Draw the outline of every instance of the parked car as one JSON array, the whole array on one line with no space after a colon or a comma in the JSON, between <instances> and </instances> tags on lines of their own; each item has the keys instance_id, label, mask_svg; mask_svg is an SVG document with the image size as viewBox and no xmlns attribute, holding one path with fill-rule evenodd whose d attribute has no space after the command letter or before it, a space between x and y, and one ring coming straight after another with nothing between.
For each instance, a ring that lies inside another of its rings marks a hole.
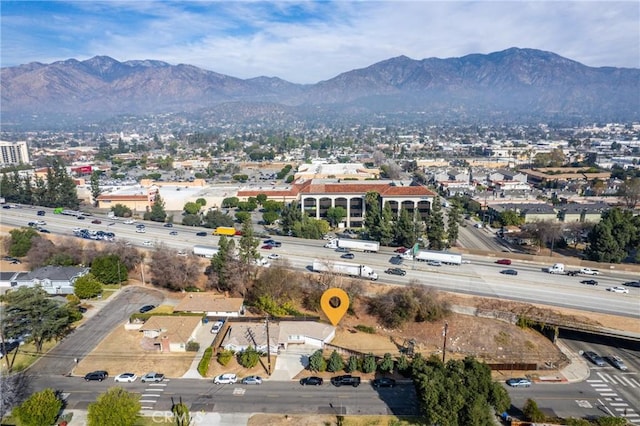
<instances>
[{"instance_id":1,"label":"parked car","mask_svg":"<svg viewBox=\"0 0 640 426\"><path fill-rule=\"evenodd\" d=\"M139 313L146 313L154 309L155 309L156 306L154 305L144 305L139 309Z\"/></svg>"},{"instance_id":2,"label":"parked car","mask_svg":"<svg viewBox=\"0 0 640 426\"><path fill-rule=\"evenodd\" d=\"M352 253L345 253L340 256L340 257L344 259L354 259L355 257L356 256Z\"/></svg>"},{"instance_id":3,"label":"parked car","mask_svg":"<svg viewBox=\"0 0 640 426\"><path fill-rule=\"evenodd\" d=\"M618 293L629 293L629 290L624 287L616 286L608 288L607 287L607 291Z\"/></svg>"},{"instance_id":4,"label":"parked car","mask_svg":"<svg viewBox=\"0 0 640 426\"><path fill-rule=\"evenodd\" d=\"M304 386L310 385L315 386L319 386L323 384L323 379L319 377L315 376L309 376L311 377L307 377L300 379L300 384Z\"/></svg>"},{"instance_id":5,"label":"parked car","mask_svg":"<svg viewBox=\"0 0 640 426\"><path fill-rule=\"evenodd\" d=\"M88 373L84 376L84 380L87 381L100 381L100 382L108 378L108 372L101 370L99 371L95 371Z\"/></svg>"},{"instance_id":6,"label":"parked car","mask_svg":"<svg viewBox=\"0 0 640 426\"><path fill-rule=\"evenodd\" d=\"M357 376L347 375L343 375L339 376L331 377L331 382L334 386L339 387L345 385L349 385L355 387L359 387L361 380L361 378Z\"/></svg>"},{"instance_id":7,"label":"parked car","mask_svg":"<svg viewBox=\"0 0 640 426\"><path fill-rule=\"evenodd\" d=\"M150 372L141 377L141 382L144 383L149 382L153 382L157 383L158 382L162 382L164 379L164 374L155 372Z\"/></svg>"},{"instance_id":8,"label":"parked car","mask_svg":"<svg viewBox=\"0 0 640 426\"><path fill-rule=\"evenodd\" d=\"M223 321L216 321L213 325L211 329L211 333L214 334L218 333L221 329L223 327L224 323Z\"/></svg>"},{"instance_id":9,"label":"parked car","mask_svg":"<svg viewBox=\"0 0 640 426\"><path fill-rule=\"evenodd\" d=\"M583 354L585 358L586 358L594 364L601 367L605 366L605 363L603 358L596 353L592 351L585 351Z\"/></svg>"},{"instance_id":10,"label":"parked car","mask_svg":"<svg viewBox=\"0 0 640 426\"><path fill-rule=\"evenodd\" d=\"M237 381L237 374L227 373L215 377L213 381L216 384L235 384Z\"/></svg>"},{"instance_id":11,"label":"parked car","mask_svg":"<svg viewBox=\"0 0 640 426\"><path fill-rule=\"evenodd\" d=\"M114 378L114 381L120 383L131 383L137 380L138 376L134 373L123 373L121 374L120 374Z\"/></svg>"},{"instance_id":12,"label":"parked car","mask_svg":"<svg viewBox=\"0 0 640 426\"><path fill-rule=\"evenodd\" d=\"M513 378L506 380L506 384L512 387L530 387L532 383L530 379L524 378Z\"/></svg>"},{"instance_id":13,"label":"parked car","mask_svg":"<svg viewBox=\"0 0 640 426\"><path fill-rule=\"evenodd\" d=\"M406 271L400 268L387 268L389 269L385 270L385 273L393 275L397 275L402 276L406 275Z\"/></svg>"},{"instance_id":14,"label":"parked car","mask_svg":"<svg viewBox=\"0 0 640 426\"><path fill-rule=\"evenodd\" d=\"M198 232L197 231L196 236L202 237L206 237L207 236L207 232Z\"/></svg>"},{"instance_id":15,"label":"parked car","mask_svg":"<svg viewBox=\"0 0 640 426\"><path fill-rule=\"evenodd\" d=\"M93 224L100 224L102 223L101 220L97 219L95 219L90 222Z\"/></svg>"},{"instance_id":16,"label":"parked car","mask_svg":"<svg viewBox=\"0 0 640 426\"><path fill-rule=\"evenodd\" d=\"M500 259L495 262L496 264L507 265L511 265L512 261L509 259Z\"/></svg>"},{"instance_id":17,"label":"parked car","mask_svg":"<svg viewBox=\"0 0 640 426\"><path fill-rule=\"evenodd\" d=\"M591 279L587 279L589 280L584 280L580 281L581 284L592 285L598 286L598 281Z\"/></svg>"},{"instance_id":18,"label":"parked car","mask_svg":"<svg viewBox=\"0 0 640 426\"><path fill-rule=\"evenodd\" d=\"M249 376L244 378L243 378L241 382L242 384L253 385L258 385L262 384L262 378L258 376Z\"/></svg>"},{"instance_id":19,"label":"parked car","mask_svg":"<svg viewBox=\"0 0 640 426\"><path fill-rule=\"evenodd\" d=\"M617 356L612 354L608 356L607 355L607 359L611 365L622 371L627 371L628 369L623 360Z\"/></svg>"},{"instance_id":20,"label":"parked car","mask_svg":"<svg viewBox=\"0 0 640 426\"><path fill-rule=\"evenodd\" d=\"M508 269L500 271L501 274L510 275L518 275L518 271L513 269Z\"/></svg>"},{"instance_id":21,"label":"parked car","mask_svg":"<svg viewBox=\"0 0 640 426\"><path fill-rule=\"evenodd\" d=\"M396 385L396 381L394 379L390 378L382 377L384 378L377 378L372 381L372 386L375 388L388 387L392 388Z\"/></svg>"}]
</instances>

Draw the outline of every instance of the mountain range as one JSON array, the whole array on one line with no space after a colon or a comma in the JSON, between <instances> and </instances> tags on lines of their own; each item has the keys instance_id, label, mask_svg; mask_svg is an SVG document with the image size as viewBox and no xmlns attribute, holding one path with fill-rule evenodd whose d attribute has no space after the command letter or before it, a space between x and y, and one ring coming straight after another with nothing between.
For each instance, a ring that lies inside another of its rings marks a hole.
<instances>
[{"instance_id":1,"label":"mountain range","mask_svg":"<svg viewBox=\"0 0 640 426\"><path fill-rule=\"evenodd\" d=\"M501 121L535 120L576 121L580 122L611 121L626 122L640 120L640 69L605 67L589 67L553 53L533 49L512 48L488 54L472 54L457 58L416 60L403 56L392 58L361 69L352 70L315 84L298 85L275 77L241 79L185 64L174 65L154 60L136 60L121 62L106 56L98 56L82 61L72 59L46 64L36 62L18 66L1 68L0 73L2 123L13 122L36 115L43 120L62 115L79 118L104 119L123 114L139 115L160 113L207 112L224 107L226 111L240 108L244 111L284 108L308 116L319 110L350 116L397 113L422 113L448 120L463 119L486 121L499 117Z\"/></svg>"}]
</instances>

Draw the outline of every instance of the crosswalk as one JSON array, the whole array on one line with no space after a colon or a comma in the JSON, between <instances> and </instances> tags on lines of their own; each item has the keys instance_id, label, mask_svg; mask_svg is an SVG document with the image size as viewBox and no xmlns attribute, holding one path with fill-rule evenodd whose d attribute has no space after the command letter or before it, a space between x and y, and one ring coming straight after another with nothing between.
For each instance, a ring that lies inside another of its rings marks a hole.
<instances>
[{"instance_id":1,"label":"crosswalk","mask_svg":"<svg viewBox=\"0 0 640 426\"><path fill-rule=\"evenodd\" d=\"M616 391L615 388L620 386L627 387L634 389L640 389L640 379L629 375L617 374L612 374L601 372L595 373L599 378L590 379L586 382L599 394L611 413L617 417L624 417L632 424L636 425L640 424L640 414L635 411L624 398L621 398Z\"/></svg>"},{"instance_id":2,"label":"crosswalk","mask_svg":"<svg viewBox=\"0 0 640 426\"><path fill-rule=\"evenodd\" d=\"M139 401L143 407L140 408L149 410L153 408L155 404L162 395L164 391L167 384L163 382L159 383L151 383L146 385L146 388L143 392Z\"/></svg>"}]
</instances>

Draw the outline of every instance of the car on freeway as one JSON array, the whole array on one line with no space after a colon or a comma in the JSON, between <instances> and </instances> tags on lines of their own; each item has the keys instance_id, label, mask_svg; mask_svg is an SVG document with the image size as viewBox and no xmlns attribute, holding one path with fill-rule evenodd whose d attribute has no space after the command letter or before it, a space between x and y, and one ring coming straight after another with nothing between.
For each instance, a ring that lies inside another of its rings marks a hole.
<instances>
[{"instance_id":1,"label":"car on freeway","mask_svg":"<svg viewBox=\"0 0 640 426\"><path fill-rule=\"evenodd\" d=\"M127 224L134 224L135 222L135 220L131 219L127 219L129 220L126 220L122 223Z\"/></svg>"},{"instance_id":2,"label":"car on freeway","mask_svg":"<svg viewBox=\"0 0 640 426\"><path fill-rule=\"evenodd\" d=\"M499 259L494 263L498 264L503 265L511 265L512 261L509 259Z\"/></svg>"},{"instance_id":3,"label":"car on freeway","mask_svg":"<svg viewBox=\"0 0 640 426\"><path fill-rule=\"evenodd\" d=\"M141 382L144 383L150 382L154 383L161 382L164 380L165 376L164 374L155 372L149 372L141 377Z\"/></svg>"},{"instance_id":4,"label":"car on freeway","mask_svg":"<svg viewBox=\"0 0 640 426\"><path fill-rule=\"evenodd\" d=\"M164 227L171 228L173 227L173 224L171 223L166 223L162 226Z\"/></svg>"},{"instance_id":5,"label":"car on freeway","mask_svg":"<svg viewBox=\"0 0 640 426\"><path fill-rule=\"evenodd\" d=\"M202 237L206 237L207 236L207 232L198 232L197 231L196 236Z\"/></svg>"},{"instance_id":6,"label":"car on freeway","mask_svg":"<svg viewBox=\"0 0 640 426\"><path fill-rule=\"evenodd\" d=\"M214 334L218 333L221 329L223 327L224 323L223 321L217 321L212 325L211 332L213 334Z\"/></svg>"},{"instance_id":7,"label":"car on freeway","mask_svg":"<svg viewBox=\"0 0 640 426\"><path fill-rule=\"evenodd\" d=\"M385 270L385 273L393 275L397 275L402 276L406 275L406 271L400 268L387 268L389 269Z\"/></svg>"},{"instance_id":8,"label":"car on freeway","mask_svg":"<svg viewBox=\"0 0 640 426\"><path fill-rule=\"evenodd\" d=\"M84 376L84 380L87 381L100 381L100 382L108 378L108 372L101 370L97 371L95 371L88 373Z\"/></svg>"},{"instance_id":9,"label":"car on freeway","mask_svg":"<svg viewBox=\"0 0 640 426\"><path fill-rule=\"evenodd\" d=\"M633 287L637 288L640 287L640 281L628 281L630 282L626 282L622 285L629 287Z\"/></svg>"},{"instance_id":10,"label":"car on freeway","mask_svg":"<svg viewBox=\"0 0 640 426\"><path fill-rule=\"evenodd\" d=\"M38 216L45 216L46 212L43 210L39 210L37 213Z\"/></svg>"},{"instance_id":11,"label":"car on freeway","mask_svg":"<svg viewBox=\"0 0 640 426\"><path fill-rule=\"evenodd\" d=\"M136 228L140 229L138 228L145 228L145 225L141 223L139 224L138 225L137 223Z\"/></svg>"},{"instance_id":12,"label":"car on freeway","mask_svg":"<svg viewBox=\"0 0 640 426\"><path fill-rule=\"evenodd\" d=\"M500 271L501 274L510 275L518 275L518 271L513 269L508 269Z\"/></svg>"},{"instance_id":13,"label":"car on freeway","mask_svg":"<svg viewBox=\"0 0 640 426\"><path fill-rule=\"evenodd\" d=\"M583 354L585 358L586 358L594 364L601 367L605 366L605 363L603 358L596 353L592 351L585 351Z\"/></svg>"},{"instance_id":14,"label":"car on freeway","mask_svg":"<svg viewBox=\"0 0 640 426\"><path fill-rule=\"evenodd\" d=\"M345 253L340 256L343 259L354 259L355 257L356 256L352 253Z\"/></svg>"},{"instance_id":15,"label":"car on freeway","mask_svg":"<svg viewBox=\"0 0 640 426\"><path fill-rule=\"evenodd\" d=\"M50 233L50 231L46 229L42 228L39 228L38 231L42 233Z\"/></svg>"},{"instance_id":16,"label":"car on freeway","mask_svg":"<svg viewBox=\"0 0 640 426\"><path fill-rule=\"evenodd\" d=\"M146 229L143 227L141 228L136 228L136 232L139 233L146 233Z\"/></svg>"},{"instance_id":17,"label":"car on freeway","mask_svg":"<svg viewBox=\"0 0 640 426\"><path fill-rule=\"evenodd\" d=\"M267 258L272 260L276 260L280 259L280 255L275 253L272 253L268 255Z\"/></svg>"},{"instance_id":18,"label":"car on freeway","mask_svg":"<svg viewBox=\"0 0 640 426\"><path fill-rule=\"evenodd\" d=\"M581 268L580 271L581 274L590 275L598 275L600 274L599 270L588 268Z\"/></svg>"},{"instance_id":19,"label":"car on freeway","mask_svg":"<svg viewBox=\"0 0 640 426\"><path fill-rule=\"evenodd\" d=\"M222 374L217 376L213 379L213 383L216 384L235 384L237 381L237 374L227 373L226 374Z\"/></svg>"},{"instance_id":20,"label":"car on freeway","mask_svg":"<svg viewBox=\"0 0 640 426\"><path fill-rule=\"evenodd\" d=\"M155 244L151 241L147 240L143 242L143 246L149 247L153 247L154 245Z\"/></svg>"},{"instance_id":21,"label":"car on freeway","mask_svg":"<svg viewBox=\"0 0 640 426\"><path fill-rule=\"evenodd\" d=\"M276 241L272 239L268 239L263 241L263 244L267 244L276 247L281 247L282 243L278 241Z\"/></svg>"},{"instance_id":22,"label":"car on freeway","mask_svg":"<svg viewBox=\"0 0 640 426\"><path fill-rule=\"evenodd\" d=\"M250 376L243 378L241 381L242 384L253 385L258 385L262 384L262 378L259 376Z\"/></svg>"},{"instance_id":23,"label":"car on freeway","mask_svg":"<svg viewBox=\"0 0 640 426\"><path fill-rule=\"evenodd\" d=\"M618 369L622 371L627 371L628 369L626 365L623 360L619 357L615 355L612 354L606 357L608 362L612 365Z\"/></svg>"},{"instance_id":24,"label":"car on freeway","mask_svg":"<svg viewBox=\"0 0 640 426\"><path fill-rule=\"evenodd\" d=\"M336 252L347 253L350 251L348 248L342 247L338 247L336 250Z\"/></svg>"},{"instance_id":25,"label":"car on freeway","mask_svg":"<svg viewBox=\"0 0 640 426\"><path fill-rule=\"evenodd\" d=\"M135 373L126 372L128 373L124 373L117 375L114 379L114 381L120 383L131 383L136 381L138 377Z\"/></svg>"},{"instance_id":26,"label":"car on freeway","mask_svg":"<svg viewBox=\"0 0 640 426\"><path fill-rule=\"evenodd\" d=\"M531 380L530 380L526 378L512 378L507 380L506 379L506 384L512 387L530 387L532 384Z\"/></svg>"},{"instance_id":27,"label":"car on freeway","mask_svg":"<svg viewBox=\"0 0 640 426\"><path fill-rule=\"evenodd\" d=\"M400 247L396 249L393 251L396 253L402 254L410 250L409 248L404 247Z\"/></svg>"},{"instance_id":28,"label":"car on freeway","mask_svg":"<svg viewBox=\"0 0 640 426\"><path fill-rule=\"evenodd\" d=\"M77 220L85 220L85 217L83 216L77 216Z\"/></svg>"},{"instance_id":29,"label":"car on freeway","mask_svg":"<svg viewBox=\"0 0 640 426\"><path fill-rule=\"evenodd\" d=\"M304 386L310 385L311 386L321 386L323 383L323 379L319 377L315 376L311 376L300 379L300 384Z\"/></svg>"},{"instance_id":30,"label":"car on freeway","mask_svg":"<svg viewBox=\"0 0 640 426\"><path fill-rule=\"evenodd\" d=\"M587 280L581 280L580 282L581 284L592 285L597 286L599 282L593 279L589 279Z\"/></svg>"},{"instance_id":31,"label":"car on freeway","mask_svg":"<svg viewBox=\"0 0 640 426\"><path fill-rule=\"evenodd\" d=\"M172 231L168 234L174 236L178 235L178 232L176 231Z\"/></svg>"},{"instance_id":32,"label":"car on freeway","mask_svg":"<svg viewBox=\"0 0 640 426\"><path fill-rule=\"evenodd\" d=\"M394 379L390 378L383 377L381 378L377 378L375 379L371 382L373 387L376 388L387 387L391 388L395 386L396 385L396 381Z\"/></svg>"},{"instance_id":33,"label":"car on freeway","mask_svg":"<svg viewBox=\"0 0 640 426\"><path fill-rule=\"evenodd\" d=\"M429 261L426 263L430 266L434 266L438 267L442 266L442 262L438 261Z\"/></svg>"},{"instance_id":34,"label":"car on freeway","mask_svg":"<svg viewBox=\"0 0 640 426\"><path fill-rule=\"evenodd\" d=\"M627 288L618 286L614 286L614 287L607 288L607 292L608 291L616 293L629 293L629 291Z\"/></svg>"},{"instance_id":35,"label":"car on freeway","mask_svg":"<svg viewBox=\"0 0 640 426\"><path fill-rule=\"evenodd\" d=\"M102 223L101 220L97 219L95 219L90 222L93 224L100 224Z\"/></svg>"},{"instance_id":36,"label":"car on freeway","mask_svg":"<svg viewBox=\"0 0 640 426\"><path fill-rule=\"evenodd\" d=\"M261 246L261 249L270 250L274 247L273 246L269 244L264 244L266 245Z\"/></svg>"},{"instance_id":37,"label":"car on freeway","mask_svg":"<svg viewBox=\"0 0 640 426\"><path fill-rule=\"evenodd\" d=\"M146 313L156 308L156 306L154 305L144 305L139 309L139 313Z\"/></svg>"}]
</instances>

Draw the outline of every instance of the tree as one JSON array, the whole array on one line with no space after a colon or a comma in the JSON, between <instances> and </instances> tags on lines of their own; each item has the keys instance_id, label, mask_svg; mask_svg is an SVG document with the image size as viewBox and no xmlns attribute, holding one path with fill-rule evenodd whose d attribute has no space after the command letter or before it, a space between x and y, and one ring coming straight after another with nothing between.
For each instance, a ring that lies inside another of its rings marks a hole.
<instances>
[{"instance_id":1,"label":"tree","mask_svg":"<svg viewBox=\"0 0 640 426\"><path fill-rule=\"evenodd\" d=\"M225 208L234 208L238 206L239 201L238 197L229 197L222 200L222 207Z\"/></svg>"},{"instance_id":2,"label":"tree","mask_svg":"<svg viewBox=\"0 0 640 426\"><path fill-rule=\"evenodd\" d=\"M13 410L13 414L18 418L21 426L35 426L52 425L54 424L63 405L63 403L58 394L52 388L48 388L41 391L34 393L20 405Z\"/></svg>"},{"instance_id":3,"label":"tree","mask_svg":"<svg viewBox=\"0 0 640 426\"><path fill-rule=\"evenodd\" d=\"M519 215L516 211L512 210L505 210L499 214L499 218L498 219L503 226L518 226L524 223L524 218Z\"/></svg>"},{"instance_id":4,"label":"tree","mask_svg":"<svg viewBox=\"0 0 640 426\"><path fill-rule=\"evenodd\" d=\"M252 368L257 365L259 361L260 355L253 346L250 346L238 355L238 360L239 364L245 368Z\"/></svg>"},{"instance_id":5,"label":"tree","mask_svg":"<svg viewBox=\"0 0 640 426\"><path fill-rule=\"evenodd\" d=\"M152 284L175 291L185 289L193 286L193 283L197 281L201 273L199 262L195 257L183 257L177 256L173 250L168 250L163 246L159 246L152 252L150 265L152 273Z\"/></svg>"},{"instance_id":6,"label":"tree","mask_svg":"<svg viewBox=\"0 0 640 426\"><path fill-rule=\"evenodd\" d=\"M322 372L326 371L327 366L321 348L312 354L309 358L309 369L314 372Z\"/></svg>"},{"instance_id":7,"label":"tree","mask_svg":"<svg viewBox=\"0 0 640 426\"><path fill-rule=\"evenodd\" d=\"M380 198L380 194L374 191L370 191L365 194L365 208L364 227L372 238L375 240L379 240L380 233L378 229L381 223Z\"/></svg>"},{"instance_id":8,"label":"tree","mask_svg":"<svg viewBox=\"0 0 640 426\"><path fill-rule=\"evenodd\" d=\"M389 373L393 372L394 368L394 361L390 353L385 353L382 360L380 362L378 366L378 370L383 373Z\"/></svg>"},{"instance_id":9,"label":"tree","mask_svg":"<svg viewBox=\"0 0 640 426\"><path fill-rule=\"evenodd\" d=\"M243 211L239 211L235 213L235 217L238 222L243 223L251 220L251 215L249 212Z\"/></svg>"},{"instance_id":10,"label":"tree","mask_svg":"<svg viewBox=\"0 0 640 426\"><path fill-rule=\"evenodd\" d=\"M21 257L25 256L32 246L34 239L41 238L37 231L31 228L22 228L18 229L13 229L9 231L11 238L9 244L9 255L17 257Z\"/></svg>"},{"instance_id":11,"label":"tree","mask_svg":"<svg viewBox=\"0 0 640 426\"><path fill-rule=\"evenodd\" d=\"M182 219L182 225L189 226L198 226L202 225L202 219L199 215L193 214L185 214Z\"/></svg>"},{"instance_id":12,"label":"tree","mask_svg":"<svg viewBox=\"0 0 640 426\"><path fill-rule=\"evenodd\" d=\"M362 365L362 372L366 374L371 373L373 373L376 369L376 362L375 357L372 353L368 353L370 354L365 355Z\"/></svg>"},{"instance_id":13,"label":"tree","mask_svg":"<svg viewBox=\"0 0 640 426\"><path fill-rule=\"evenodd\" d=\"M326 215L328 220L332 227L336 227L347 215L347 211L343 207L340 206L336 207L332 207L327 210Z\"/></svg>"},{"instance_id":14,"label":"tree","mask_svg":"<svg viewBox=\"0 0 640 426\"><path fill-rule=\"evenodd\" d=\"M359 358L354 355L350 355L348 359L345 369L346 372L351 373L358 371L359 367Z\"/></svg>"},{"instance_id":15,"label":"tree","mask_svg":"<svg viewBox=\"0 0 640 426\"><path fill-rule=\"evenodd\" d=\"M586 252L588 259L603 262L609 262L618 263L630 256L635 252L637 257L640 241L640 217L634 216L630 210L622 210L619 208L613 208L603 214L601 221L595 225L588 235L588 246Z\"/></svg>"},{"instance_id":16,"label":"tree","mask_svg":"<svg viewBox=\"0 0 640 426\"><path fill-rule=\"evenodd\" d=\"M209 210L205 215L203 220L204 222L204 227L214 229L218 227L232 227L234 224L234 219L230 216L219 210Z\"/></svg>"},{"instance_id":17,"label":"tree","mask_svg":"<svg viewBox=\"0 0 640 426\"><path fill-rule=\"evenodd\" d=\"M98 206L98 202L97 198L101 195L102 191L100 187L99 181L101 173L101 172L96 170L92 172L90 179L90 187L91 195L94 201L94 206Z\"/></svg>"},{"instance_id":18,"label":"tree","mask_svg":"<svg viewBox=\"0 0 640 426\"><path fill-rule=\"evenodd\" d=\"M127 280L128 274L128 269L124 262L121 261L119 256L115 254L107 254L95 258L91 263L91 272L94 278L98 281L105 284L117 284Z\"/></svg>"},{"instance_id":19,"label":"tree","mask_svg":"<svg viewBox=\"0 0 640 426\"><path fill-rule=\"evenodd\" d=\"M261 193L257 195L256 198L259 204L264 206L264 204L267 200L267 195L263 193Z\"/></svg>"},{"instance_id":20,"label":"tree","mask_svg":"<svg viewBox=\"0 0 640 426\"><path fill-rule=\"evenodd\" d=\"M407 209L401 209L398 220L395 227L394 232L395 232L394 237L396 244L406 247L412 247L415 243L417 239L415 233L415 229L413 221Z\"/></svg>"},{"instance_id":21,"label":"tree","mask_svg":"<svg viewBox=\"0 0 640 426\"><path fill-rule=\"evenodd\" d=\"M461 221L461 208L459 203L456 200L452 201L452 206L449 212L448 218L447 231L447 238L449 246L454 246L457 241L459 233L459 225Z\"/></svg>"},{"instance_id":22,"label":"tree","mask_svg":"<svg viewBox=\"0 0 640 426\"><path fill-rule=\"evenodd\" d=\"M387 200L384 205L380 222L378 228L378 234L379 242L383 245L388 245L392 243L394 239L394 219L393 214L390 203Z\"/></svg>"},{"instance_id":23,"label":"tree","mask_svg":"<svg viewBox=\"0 0 640 426\"><path fill-rule=\"evenodd\" d=\"M166 218L167 214L165 210L165 203L158 192L155 196L154 202L149 212L145 214L145 220L149 220L157 222L164 222Z\"/></svg>"},{"instance_id":24,"label":"tree","mask_svg":"<svg viewBox=\"0 0 640 426\"><path fill-rule=\"evenodd\" d=\"M195 202L202 207L206 206L207 204L207 203L206 199L202 198L197 198Z\"/></svg>"},{"instance_id":25,"label":"tree","mask_svg":"<svg viewBox=\"0 0 640 426\"><path fill-rule=\"evenodd\" d=\"M327 371L332 372L338 372L343 370L344 368L344 361L342 358L340 354L339 355L335 349L331 354L329 358L329 361L327 367Z\"/></svg>"},{"instance_id":26,"label":"tree","mask_svg":"<svg viewBox=\"0 0 640 426\"><path fill-rule=\"evenodd\" d=\"M111 208L112 213L113 212L116 217L130 217L132 216L132 212L130 208L122 204L117 204L112 207Z\"/></svg>"},{"instance_id":27,"label":"tree","mask_svg":"<svg viewBox=\"0 0 640 426\"><path fill-rule=\"evenodd\" d=\"M96 401L88 405L88 412L87 416L88 422L88 426L132 426L137 422L141 408L140 397L138 394L131 393L120 387L114 387L109 389L104 393L98 396Z\"/></svg>"},{"instance_id":28,"label":"tree","mask_svg":"<svg viewBox=\"0 0 640 426\"><path fill-rule=\"evenodd\" d=\"M193 202L188 202L184 205L183 209L186 214L191 215L196 215L199 213L201 206L200 204Z\"/></svg>"},{"instance_id":29,"label":"tree","mask_svg":"<svg viewBox=\"0 0 640 426\"><path fill-rule=\"evenodd\" d=\"M634 209L636 205L640 202L640 177L634 177L636 178L627 179L621 186L619 190L619 194L623 199L627 208L630 209Z\"/></svg>"},{"instance_id":30,"label":"tree","mask_svg":"<svg viewBox=\"0 0 640 426\"><path fill-rule=\"evenodd\" d=\"M4 418L5 415L15 407L20 401L24 401L30 393L30 389L28 376L24 372L12 373L3 372L0 376L0 419ZM10 358L7 354L4 358Z\"/></svg>"},{"instance_id":31,"label":"tree","mask_svg":"<svg viewBox=\"0 0 640 426\"><path fill-rule=\"evenodd\" d=\"M439 197L435 197L432 203L431 210L427 219L426 222L427 237L429 241L429 248L433 250L442 250L444 247L443 242L445 229L441 205Z\"/></svg>"},{"instance_id":32,"label":"tree","mask_svg":"<svg viewBox=\"0 0 640 426\"><path fill-rule=\"evenodd\" d=\"M303 220L304 216L299 205L297 201L293 201L288 205L283 207L281 215L281 226L284 232L286 233L293 229L295 225L301 223Z\"/></svg>"},{"instance_id":33,"label":"tree","mask_svg":"<svg viewBox=\"0 0 640 426\"><path fill-rule=\"evenodd\" d=\"M262 219L265 224L270 225L274 223L279 218L279 214L277 212L273 211L265 211L262 216Z\"/></svg>"},{"instance_id":34,"label":"tree","mask_svg":"<svg viewBox=\"0 0 640 426\"><path fill-rule=\"evenodd\" d=\"M74 293L78 298L83 299L87 299L95 297L102 294L103 288L102 284L93 274L89 273L81 277L77 278L74 284Z\"/></svg>"},{"instance_id":35,"label":"tree","mask_svg":"<svg viewBox=\"0 0 640 426\"><path fill-rule=\"evenodd\" d=\"M182 402L182 398L181 397L178 403L173 403L173 397L172 400L172 406L171 410L173 414L174 420L176 426L190 426L193 419L192 419L190 415L188 406Z\"/></svg>"},{"instance_id":36,"label":"tree","mask_svg":"<svg viewBox=\"0 0 640 426\"><path fill-rule=\"evenodd\" d=\"M253 265L256 259L260 257L257 248L259 244L259 240L254 237L253 229L250 221L246 219L243 223L241 231L242 235L239 242L239 259L241 263L247 266L249 265Z\"/></svg>"},{"instance_id":37,"label":"tree","mask_svg":"<svg viewBox=\"0 0 640 426\"><path fill-rule=\"evenodd\" d=\"M33 342L38 353L42 352L42 347L45 341L64 336L69 330L72 319L66 305L61 305L53 299L49 298L47 293L40 287L31 288L27 287L21 287L4 295L5 307L5 315L0 328L0 336L3 340L18 337L27 333L31 334L30 338Z\"/></svg>"},{"instance_id":38,"label":"tree","mask_svg":"<svg viewBox=\"0 0 640 426\"><path fill-rule=\"evenodd\" d=\"M527 399L523 408L523 413L526 419L533 422L541 422L545 420L545 416L543 412L539 408L535 400L531 399Z\"/></svg>"}]
</instances>

